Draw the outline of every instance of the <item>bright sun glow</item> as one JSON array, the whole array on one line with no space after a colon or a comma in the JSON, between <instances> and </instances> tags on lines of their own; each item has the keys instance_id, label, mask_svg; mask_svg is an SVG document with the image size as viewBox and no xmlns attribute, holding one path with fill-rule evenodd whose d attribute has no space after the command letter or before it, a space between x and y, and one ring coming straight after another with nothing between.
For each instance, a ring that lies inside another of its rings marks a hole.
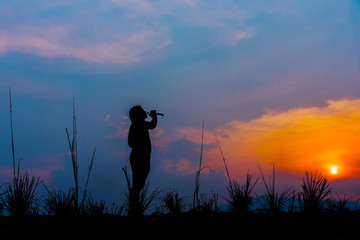
<instances>
[{"instance_id":1,"label":"bright sun glow","mask_svg":"<svg viewBox=\"0 0 360 240\"><path fill-rule=\"evenodd\" d=\"M338 166L334 165L332 165L328 168L330 168L330 173L334 175L338 174Z\"/></svg>"}]
</instances>

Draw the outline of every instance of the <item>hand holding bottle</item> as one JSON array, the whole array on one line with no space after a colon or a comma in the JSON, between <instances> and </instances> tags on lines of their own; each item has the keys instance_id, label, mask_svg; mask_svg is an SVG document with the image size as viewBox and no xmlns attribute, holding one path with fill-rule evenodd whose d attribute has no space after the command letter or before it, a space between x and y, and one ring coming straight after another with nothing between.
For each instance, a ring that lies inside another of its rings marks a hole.
<instances>
[{"instance_id":1,"label":"hand holding bottle","mask_svg":"<svg viewBox=\"0 0 360 240\"><path fill-rule=\"evenodd\" d=\"M164 118L164 114L163 113L159 113L155 111L157 110L152 110L149 112L145 112L153 118L158 117L156 118L163 119Z\"/></svg>"}]
</instances>

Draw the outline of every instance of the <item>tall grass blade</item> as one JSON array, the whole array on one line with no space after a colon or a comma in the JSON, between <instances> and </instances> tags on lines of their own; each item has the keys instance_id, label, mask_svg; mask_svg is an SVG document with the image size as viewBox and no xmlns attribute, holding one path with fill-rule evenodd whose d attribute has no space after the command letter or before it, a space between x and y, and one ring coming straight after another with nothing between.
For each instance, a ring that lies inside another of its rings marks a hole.
<instances>
[{"instance_id":1,"label":"tall grass blade","mask_svg":"<svg viewBox=\"0 0 360 240\"><path fill-rule=\"evenodd\" d=\"M9 96L10 112L10 122L11 134L11 138L12 154L13 170L13 177L15 180L16 175L15 174L16 165L15 167L15 155L14 140L13 129L13 125L12 108L12 102L11 87L9 87Z\"/></svg>"},{"instance_id":2,"label":"tall grass blade","mask_svg":"<svg viewBox=\"0 0 360 240\"><path fill-rule=\"evenodd\" d=\"M72 140L70 140L70 137L69 132L67 128L66 129L67 138L70 150L71 157L72 163L73 171L75 186L75 204L77 209L79 207L78 203L79 199L79 191L78 172L77 152L77 136L76 119L75 102L75 98L73 95L73 127Z\"/></svg>"},{"instance_id":3,"label":"tall grass blade","mask_svg":"<svg viewBox=\"0 0 360 240\"><path fill-rule=\"evenodd\" d=\"M87 190L89 179L93 164L94 158L96 152L96 148L95 146L93 153L90 164L88 173L86 182L84 191L83 196L83 198L81 202L80 206L83 206L86 196Z\"/></svg>"},{"instance_id":4,"label":"tall grass blade","mask_svg":"<svg viewBox=\"0 0 360 240\"><path fill-rule=\"evenodd\" d=\"M218 146L222 157L226 172L229 183L230 188L232 187L232 183L229 172L226 162L226 159L225 158L219 142L217 139Z\"/></svg>"},{"instance_id":5,"label":"tall grass blade","mask_svg":"<svg viewBox=\"0 0 360 240\"><path fill-rule=\"evenodd\" d=\"M148 181L140 193L140 198L139 198L141 210L141 214L142 216L145 212L150 206L150 205L155 199L161 191L158 186L153 192L152 192L148 195L149 188L150 184L150 182Z\"/></svg>"},{"instance_id":6,"label":"tall grass blade","mask_svg":"<svg viewBox=\"0 0 360 240\"><path fill-rule=\"evenodd\" d=\"M291 195L291 188L285 188L282 192L278 193L275 190L275 166L273 163L273 170L272 177L271 179L269 175L269 179L267 183L266 180L260 168L259 168L266 191L265 194L260 197L258 197L260 203L263 208L271 214L277 214L281 212L286 204L289 200L289 198Z\"/></svg>"},{"instance_id":7,"label":"tall grass blade","mask_svg":"<svg viewBox=\"0 0 360 240\"><path fill-rule=\"evenodd\" d=\"M193 208L197 208L197 207L199 204L199 198L200 180L200 175L203 168L202 167L203 149L204 130L204 121L203 119L202 126L202 130L201 143L200 154L199 167L197 173L196 171L195 180L195 186L193 200Z\"/></svg>"},{"instance_id":8,"label":"tall grass blade","mask_svg":"<svg viewBox=\"0 0 360 240\"><path fill-rule=\"evenodd\" d=\"M131 182L130 177L127 170L127 166L126 166L122 168L126 181L127 185L127 192L124 193L125 197L125 202L123 206L122 207L123 209L127 209L128 213L129 211L130 198L131 186Z\"/></svg>"}]
</instances>

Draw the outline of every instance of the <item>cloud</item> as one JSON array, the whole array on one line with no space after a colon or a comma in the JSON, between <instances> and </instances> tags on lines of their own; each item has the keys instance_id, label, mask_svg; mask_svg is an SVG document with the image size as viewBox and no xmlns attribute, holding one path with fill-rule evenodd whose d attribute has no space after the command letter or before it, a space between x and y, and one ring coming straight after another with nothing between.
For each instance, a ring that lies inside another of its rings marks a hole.
<instances>
[{"instance_id":1,"label":"cloud","mask_svg":"<svg viewBox=\"0 0 360 240\"><path fill-rule=\"evenodd\" d=\"M117 124L116 125L116 132L107 135L106 138L114 138L123 137L127 137L129 131L130 123L128 122L121 122ZM108 124L108 126L112 126L110 125Z\"/></svg>"},{"instance_id":2,"label":"cloud","mask_svg":"<svg viewBox=\"0 0 360 240\"><path fill-rule=\"evenodd\" d=\"M196 168L191 160L183 158L182 158L175 161L173 160L167 160L163 161L164 167L163 165L163 170L167 172L170 172L176 175L177 176L187 176L191 175L196 172L197 168Z\"/></svg>"},{"instance_id":3,"label":"cloud","mask_svg":"<svg viewBox=\"0 0 360 240\"><path fill-rule=\"evenodd\" d=\"M146 12L150 11L154 11L153 5L148 1L146 0L112 0L112 2L123 8L128 8L135 9L141 11L146 11Z\"/></svg>"},{"instance_id":4,"label":"cloud","mask_svg":"<svg viewBox=\"0 0 360 240\"><path fill-rule=\"evenodd\" d=\"M57 57L70 57L90 62L106 62L124 64L129 64L142 61L142 54L154 48L161 48L167 45L162 41L158 41L156 34L152 31L146 31L132 32L128 34L123 34L117 33L112 35L110 40L106 40L96 42L89 39L84 39L78 36L74 36L64 27L49 26L43 27L22 28L14 32L0 32L0 53L4 54L8 52L24 52L50 58Z\"/></svg>"},{"instance_id":5,"label":"cloud","mask_svg":"<svg viewBox=\"0 0 360 240\"><path fill-rule=\"evenodd\" d=\"M223 125L214 130L205 132L205 143L212 147L205 151L205 164L213 168L223 169L223 165L217 144L218 140L226 159L231 175L235 177L242 175L249 169L255 170L260 165L264 163L275 163L277 168L289 170L298 173L319 170L330 178L349 178L359 176L360 172L360 151L358 144L360 133L360 99L345 99L341 100L329 100L326 107L293 108L285 112L268 111L259 118L248 121L233 121ZM183 136L189 141L199 144L201 140L201 130L192 128L177 129L177 136ZM331 175L331 170L336 165L338 169L338 175ZM183 163L179 168L179 173L185 168Z\"/></svg>"},{"instance_id":6,"label":"cloud","mask_svg":"<svg viewBox=\"0 0 360 240\"><path fill-rule=\"evenodd\" d=\"M184 47L189 48L189 43L199 41L198 35L183 33L178 31L179 27L184 30L196 33L200 31L210 31L208 38L201 33L203 45L232 47L237 45L240 40L251 38L253 34L253 29L244 25L245 11L241 9L232 1L224 2L195 0L158 1L136 0L113 0L108 2L99 3L92 7L85 5L80 1L75 3L71 6L71 2L65 1L63 5L38 2L29 7L23 5L19 11L17 5L7 4L2 13L12 17L7 26L0 31L0 53L15 52L23 52L51 58L56 57L71 57L85 61L98 63L107 62L121 64L131 64L144 61L146 52L159 53L155 50L161 49L180 39L179 34L188 36ZM63 11L71 7L73 11ZM47 16L43 16L44 11L48 12ZM16 21L21 18L26 21Z\"/></svg>"},{"instance_id":7,"label":"cloud","mask_svg":"<svg viewBox=\"0 0 360 240\"><path fill-rule=\"evenodd\" d=\"M40 177L46 184L53 184L53 178L55 172L60 171L62 172L66 169L62 160L67 154L65 153L57 153L55 154L45 154L39 155L32 159L24 163L20 162L21 163L20 172L28 172L32 176ZM13 168L6 166L0 166L0 178L1 182L10 182L13 177ZM31 167L29 166L29 162L31 162Z\"/></svg>"}]
</instances>

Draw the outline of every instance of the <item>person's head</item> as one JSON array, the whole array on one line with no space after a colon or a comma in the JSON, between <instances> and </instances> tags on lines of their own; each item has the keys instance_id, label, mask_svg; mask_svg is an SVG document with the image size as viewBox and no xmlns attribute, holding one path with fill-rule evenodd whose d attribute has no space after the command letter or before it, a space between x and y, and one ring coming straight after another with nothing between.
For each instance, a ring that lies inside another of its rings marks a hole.
<instances>
[{"instance_id":1,"label":"person's head","mask_svg":"<svg viewBox=\"0 0 360 240\"><path fill-rule=\"evenodd\" d=\"M142 121L146 119L147 118L147 114L144 110L140 105L139 105L132 107L129 112L129 117L132 122Z\"/></svg>"}]
</instances>

